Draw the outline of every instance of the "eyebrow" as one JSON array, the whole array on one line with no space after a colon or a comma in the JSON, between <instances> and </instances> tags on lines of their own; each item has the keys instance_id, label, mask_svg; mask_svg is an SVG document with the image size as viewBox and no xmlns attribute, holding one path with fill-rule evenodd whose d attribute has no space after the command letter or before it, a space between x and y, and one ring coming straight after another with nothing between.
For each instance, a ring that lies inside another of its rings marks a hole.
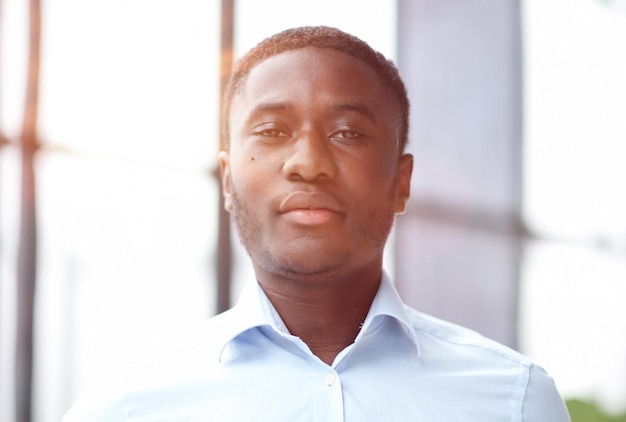
<instances>
[{"instance_id":1,"label":"eyebrow","mask_svg":"<svg viewBox=\"0 0 626 422\"><path fill-rule=\"evenodd\" d=\"M253 115L260 113L266 112L270 112L283 111L293 108L292 104L285 102L269 102L265 103L260 103L255 106L250 114Z\"/></svg>"},{"instance_id":2,"label":"eyebrow","mask_svg":"<svg viewBox=\"0 0 626 422\"><path fill-rule=\"evenodd\" d=\"M377 123L374 115L370 109L366 104L361 102L356 103L341 103L333 105L332 108L335 111L349 111L358 113L362 115L373 123Z\"/></svg>"},{"instance_id":3,"label":"eyebrow","mask_svg":"<svg viewBox=\"0 0 626 422\"><path fill-rule=\"evenodd\" d=\"M355 112L365 117L373 123L376 123L376 119L373 112L371 110L365 103L359 102L348 103L342 103L332 104L331 109L335 112ZM260 103L255 106L250 114L252 116L259 114L259 113L285 111L293 108L293 104L286 102L266 102L264 103Z\"/></svg>"}]
</instances>

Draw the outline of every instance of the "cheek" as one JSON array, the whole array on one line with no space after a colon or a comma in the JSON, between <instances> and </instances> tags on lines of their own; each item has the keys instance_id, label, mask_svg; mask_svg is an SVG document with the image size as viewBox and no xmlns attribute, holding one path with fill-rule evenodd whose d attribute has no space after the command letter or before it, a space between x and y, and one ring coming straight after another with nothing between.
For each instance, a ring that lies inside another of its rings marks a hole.
<instances>
[{"instance_id":1,"label":"cheek","mask_svg":"<svg viewBox=\"0 0 626 422\"><path fill-rule=\"evenodd\" d=\"M231 164L231 183L238 192L241 200L245 202L260 200L269 193L272 183L272 173L271 166L265 162L256 154L242 154L234 159Z\"/></svg>"},{"instance_id":2,"label":"cheek","mask_svg":"<svg viewBox=\"0 0 626 422\"><path fill-rule=\"evenodd\" d=\"M385 191L392 185L395 179L396 167L396 162L384 151L377 151L378 156L369 156L360 160L352 165L346 168L346 173L348 180L352 180L352 184L357 184L356 188L370 189L372 193L376 192Z\"/></svg>"}]
</instances>

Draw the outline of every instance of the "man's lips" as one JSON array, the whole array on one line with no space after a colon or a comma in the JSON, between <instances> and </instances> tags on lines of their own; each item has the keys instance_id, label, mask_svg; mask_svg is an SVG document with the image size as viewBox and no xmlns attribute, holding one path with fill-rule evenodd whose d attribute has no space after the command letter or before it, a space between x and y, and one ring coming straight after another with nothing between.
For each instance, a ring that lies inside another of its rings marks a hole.
<instances>
[{"instance_id":1,"label":"man's lips","mask_svg":"<svg viewBox=\"0 0 626 422\"><path fill-rule=\"evenodd\" d=\"M279 208L279 212L284 215L293 222L305 225L315 225L325 223L343 213L343 208L338 200L326 193L322 192L315 192L297 191L290 194L281 201Z\"/></svg>"}]
</instances>

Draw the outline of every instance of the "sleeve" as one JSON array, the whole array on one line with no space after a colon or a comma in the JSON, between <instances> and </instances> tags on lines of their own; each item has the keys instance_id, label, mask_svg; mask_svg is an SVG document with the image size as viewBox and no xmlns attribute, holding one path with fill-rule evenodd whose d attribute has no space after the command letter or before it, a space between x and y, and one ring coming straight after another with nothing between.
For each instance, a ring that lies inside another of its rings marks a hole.
<instances>
[{"instance_id":1,"label":"sleeve","mask_svg":"<svg viewBox=\"0 0 626 422\"><path fill-rule=\"evenodd\" d=\"M106 385L95 389L81 396L64 416L61 422L123 422L127 420L124 405L124 395L121 391L116 389L111 385Z\"/></svg>"},{"instance_id":2,"label":"sleeve","mask_svg":"<svg viewBox=\"0 0 626 422\"><path fill-rule=\"evenodd\" d=\"M530 368L529 379L522 411L522 422L543 422L547 421L556 422L570 422L570 418L567 409L563 400L558 392L553 379L546 373L544 369L533 364Z\"/></svg>"}]
</instances>

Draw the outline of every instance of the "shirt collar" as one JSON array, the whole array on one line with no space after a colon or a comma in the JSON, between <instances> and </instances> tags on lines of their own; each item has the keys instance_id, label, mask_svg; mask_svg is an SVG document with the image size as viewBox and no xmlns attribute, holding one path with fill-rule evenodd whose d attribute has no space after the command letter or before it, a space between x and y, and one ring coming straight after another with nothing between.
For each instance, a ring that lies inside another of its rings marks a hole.
<instances>
[{"instance_id":1,"label":"shirt collar","mask_svg":"<svg viewBox=\"0 0 626 422\"><path fill-rule=\"evenodd\" d=\"M363 324L362 333L366 332L369 326L382 317L389 317L398 322L414 346L418 355L420 355L420 348L414 326L407 312L407 307L402 301L389 276L384 270L379 289L373 301L368 314ZM356 341L360 340L358 335Z\"/></svg>"},{"instance_id":2,"label":"shirt collar","mask_svg":"<svg viewBox=\"0 0 626 422\"><path fill-rule=\"evenodd\" d=\"M270 327L282 335L290 335L286 326L256 280L247 284L234 307L228 312L231 317L228 333L219 353L220 362L224 351L231 342L244 333L255 328L265 326ZM398 322L414 345L419 356L420 353L419 345L415 331L405 307L390 279L389 275L384 271L379 289L373 301L360 333L354 342L356 343L369 326L382 317L390 317Z\"/></svg>"}]
</instances>

